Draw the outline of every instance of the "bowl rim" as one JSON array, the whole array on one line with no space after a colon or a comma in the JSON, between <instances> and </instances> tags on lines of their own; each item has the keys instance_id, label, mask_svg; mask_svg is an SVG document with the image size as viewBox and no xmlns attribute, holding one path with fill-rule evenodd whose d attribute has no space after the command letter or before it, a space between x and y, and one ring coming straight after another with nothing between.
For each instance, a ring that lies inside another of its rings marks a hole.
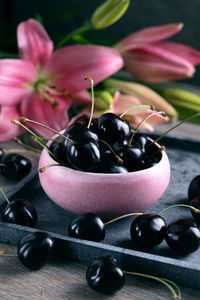
<instances>
[{"instance_id":1,"label":"bowl rim","mask_svg":"<svg viewBox=\"0 0 200 300\"><path fill-rule=\"evenodd\" d=\"M68 166L61 165L55 166L57 167L61 167L66 169L66 170L81 174L87 174L91 176L91 175L99 177L105 176L108 177L126 176L130 176L132 174L141 174L146 172L151 169L155 170L157 168L162 164L164 157L168 158L167 154L165 150L161 151L161 158L159 162L153 166L145 169L132 172L122 173L105 173L89 172L78 170L72 168L66 167ZM48 151L44 148L41 153L40 157L40 159L43 152L43 154L45 153L50 160L54 163L56 162L50 155ZM54 141L50 140L47 142L47 146L48 146ZM50 139L54 139L60 135L56 134ZM147 137L150 141L154 141L153 139L147 136ZM60 133L64 133L65 129L61 131L60 132ZM158 146L161 146L157 143L154 143ZM41 172L38 173L42 174ZM51 162L50 163L51 165Z\"/></svg>"}]
</instances>

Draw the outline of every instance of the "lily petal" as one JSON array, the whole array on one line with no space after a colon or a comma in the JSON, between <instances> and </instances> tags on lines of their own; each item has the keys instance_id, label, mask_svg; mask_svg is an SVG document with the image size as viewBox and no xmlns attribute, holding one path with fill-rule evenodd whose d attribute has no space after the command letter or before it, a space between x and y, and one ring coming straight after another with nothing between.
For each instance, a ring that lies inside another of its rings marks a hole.
<instances>
[{"instance_id":1,"label":"lily petal","mask_svg":"<svg viewBox=\"0 0 200 300\"><path fill-rule=\"evenodd\" d=\"M20 102L25 95L30 92L31 88L26 85L29 82L36 80L37 74L34 65L30 62L22 60L16 59L2 59L0 62L0 104L8 106L9 105L15 105Z\"/></svg>"},{"instance_id":2,"label":"lily petal","mask_svg":"<svg viewBox=\"0 0 200 300\"><path fill-rule=\"evenodd\" d=\"M120 95L116 101L114 101L113 110L114 113L118 115L120 115L128 109L134 105L140 105L141 103L137 98L130 95L126 95L120 94ZM135 111L134 109L131 111L129 111L128 115L135 115Z\"/></svg>"},{"instance_id":3,"label":"lily petal","mask_svg":"<svg viewBox=\"0 0 200 300\"><path fill-rule=\"evenodd\" d=\"M191 47L188 46L183 44L171 42L165 41L161 42L159 42L155 44L155 46L166 51L168 51L182 57L182 58L186 60L190 63L194 65L196 65L200 63L200 52Z\"/></svg>"},{"instance_id":4,"label":"lily petal","mask_svg":"<svg viewBox=\"0 0 200 300\"><path fill-rule=\"evenodd\" d=\"M17 107L3 106L1 107L0 118L0 125L1 123L0 130L0 142L7 141L16 136L20 135L23 131L23 129L19 126L15 125L11 123L11 120L20 118L19 117L19 112Z\"/></svg>"},{"instance_id":5,"label":"lily petal","mask_svg":"<svg viewBox=\"0 0 200 300\"><path fill-rule=\"evenodd\" d=\"M182 29L183 25L182 23L174 23L165 25L158 26L154 26L143 29L132 34L128 36L116 45L115 48L119 50L121 52L129 50L143 45L150 44L163 40L172 36L179 32Z\"/></svg>"},{"instance_id":6,"label":"lily petal","mask_svg":"<svg viewBox=\"0 0 200 300\"><path fill-rule=\"evenodd\" d=\"M181 57L168 51L166 51L155 46L149 45L143 48L138 48L128 52L124 58L125 66L134 76L140 80L153 83L165 81L170 80L180 79L190 77L192 76L195 70L192 64L191 65L188 61Z\"/></svg>"},{"instance_id":7,"label":"lily petal","mask_svg":"<svg viewBox=\"0 0 200 300\"><path fill-rule=\"evenodd\" d=\"M85 90L83 91L82 91L75 93L69 95L70 101L71 99L72 104L77 105L82 105L86 104L86 105L91 103L91 96L89 92Z\"/></svg>"},{"instance_id":8,"label":"lily petal","mask_svg":"<svg viewBox=\"0 0 200 300\"><path fill-rule=\"evenodd\" d=\"M20 112L23 116L33 120L37 121L54 129L58 131L60 131L66 127L68 123L67 109L69 108L70 104L70 102L65 99L65 100L61 99L57 99L59 103L56 107L52 107L52 105L48 102L42 102L38 95L37 95L33 93L32 94L26 97L21 104L20 108ZM51 137L55 134L48 130L42 127L32 124L31 123L31 127L41 135L45 137Z\"/></svg>"},{"instance_id":9,"label":"lily petal","mask_svg":"<svg viewBox=\"0 0 200 300\"><path fill-rule=\"evenodd\" d=\"M37 21L33 19L29 19L28 21L20 23L17 29L17 35L18 45L20 56L23 59L31 61L35 64L44 65L49 59L52 54L53 48L53 43L50 39L47 33L41 24Z\"/></svg>"},{"instance_id":10,"label":"lily petal","mask_svg":"<svg viewBox=\"0 0 200 300\"><path fill-rule=\"evenodd\" d=\"M77 45L73 46L69 46L62 48L58 50L53 54L51 59L48 63L44 68L44 74L49 77L55 77L54 84L62 89L64 87L67 91L71 93L75 93L85 89L89 88L89 84L88 80L84 80L85 76L89 76L93 78L95 84L108 77L119 70L123 65L123 60L121 56L117 51L113 49L108 47L89 45Z\"/></svg>"}]
</instances>

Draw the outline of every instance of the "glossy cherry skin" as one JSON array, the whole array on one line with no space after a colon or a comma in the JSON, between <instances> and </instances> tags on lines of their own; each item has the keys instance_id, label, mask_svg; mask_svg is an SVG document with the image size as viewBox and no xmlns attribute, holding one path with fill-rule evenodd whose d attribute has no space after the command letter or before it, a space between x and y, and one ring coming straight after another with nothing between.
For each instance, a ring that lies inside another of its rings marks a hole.
<instances>
[{"instance_id":1,"label":"glossy cherry skin","mask_svg":"<svg viewBox=\"0 0 200 300\"><path fill-rule=\"evenodd\" d=\"M94 168L100 160L100 151L98 142L97 142L93 139L88 139L86 140L82 139L82 140L75 142L72 143L69 147L67 151L67 158L69 162L75 169L85 171L90 171L94 169Z\"/></svg>"},{"instance_id":2,"label":"glossy cherry skin","mask_svg":"<svg viewBox=\"0 0 200 300\"><path fill-rule=\"evenodd\" d=\"M38 217L37 212L35 208L29 201L22 199L16 199L15 201L11 201L3 210L1 213L1 217L4 222L12 223L16 224L30 227L34 227L37 221Z\"/></svg>"},{"instance_id":3,"label":"glossy cherry skin","mask_svg":"<svg viewBox=\"0 0 200 300\"><path fill-rule=\"evenodd\" d=\"M192 222L187 220L179 219L175 221L168 225L166 234L165 239L169 247L180 254L185 255L189 254L197 250L200 244L200 231L195 223Z\"/></svg>"},{"instance_id":4,"label":"glossy cherry skin","mask_svg":"<svg viewBox=\"0 0 200 300\"><path fill-rule=\"evenodd\" d=\"M89 129L90 130L95 133L97 134L98 130L98 124L97 126L98 119L96 118L92 118L92 119ZM77 120L77 122L82 124L83 126L87 127L89 122L89 118L87 117L85 117L79 120Z\"/></svg>"},{"instance_id":5,"label":"glossy cherry skin","mask_svg":"<svg viewBox=\"0 0 200 300\"><path fill-rule=\"evenodd\" d=\"M50 146L50 150L53 154L55 156L51 158L55 159L56 157L56 161L59 163L63 163L61 164L67 165L67 159L66 150L61 142L53 141Z\"/></svg>"},{"instance_id":6,"label":"glossy cherry skin","mask_svg":"<svg viewBox=\"0 0 200 300\"><path fill-rule=\"evenodd\" d=\"M0 146L0 162L1 162L4 155L4 152L2 148Z\"/></svg>"},{"instance_id":7,"label":"glossy cherry skin","mask_svg":"<svg viewBox=\"0 0 200 300\"><path fill-rule=\"evenodd\" d=\"M99 117L98 122L98 131L99 137L103 140L107 141L110 144L114 143L117 139L124 138L124 139L130 136L131 132L131 128L129 123L125 120L119 117L112 113L106 113Z\"/></svg>"},{"instance_id":8,"label":"glossy cherry skin","mask_svg":"<svg viewBox=\"0 0 200 300\"><path fill-rule=\"evenodd\" d=\"M101 157L101 161L108 160L110 160L115 159L114 155L110 149L104 142L100 141L99 140L100 153Z\"/></svg>"},{"instance_id":9,"label":"glossy cherry skin","mask_svg":"<svg viewBox=\"0 0 200 300\"><path fill-rule=\"evenodd\" d=\"M166 231L166 223L164 219L159 215L153 214L145 214L135 218L132 223L130 228L130 232L132 240L137 244L144 247L154 247L158 245L164 240Z\"/></svg>"},{"instance_id":10,"label":"glossy cherry skin","mask_svg":"<svg viewBox=\"0 0 200 300\"><path fill-rule=\"evenodd\" d=\"M69 235L76 238L83 239L100 242L100 241L104 239L105 235L105 231L104 224L100 218L96 215L92 213L86 213L86 214L79 216L73 220L71 224L68 227L68 231Z\"/></svg>"},{"instance_id":11,"label":"glossy cherry skin","mask_svg":"<svg viewBox=\"0 0 200 300\"><path fill-rule=\"evenodd\" d=\"M143 165L143 169L146 169L154 166L158 163L159 163L162 157L162 156L161 152L158 152L158 153L150 155L144 155L143 160L144 161Z\"/></svg>"},{"instance_id":12,"label":"glossy cherry skin","mask_svg":"<svg viewBox=\"0 0 200 300\"><path fill-rule=\"evenodd\" d=\"M93 140L98 141L98 136L93 132L89 129L80 123L75 123L71 125L65 130L64 135L65 136L69 139L74 142L76 141L80 141L79 142L83 140L85 141L91 139L95 139ZM63 138L62 141L64 148L67 149L70 147L71 143L69 140Z\"/></svg>"},{"instance_id":13,"label":"glossy cherry skin","mask_svg":"<svg viewBox=\"0 0 200 300\"><path fill-rule=\"evenodd\" d=\"M23 156L17 154L11 153L9 154L5 154L2 159L1 163L6 165L1 167L1 171L4 176L15 179L21 179L23 178L30 172L31 168L31 164L30 160Z\"/></svg>"},{"instance_id":14,"label":"glossy cherry skin","mask_svg":"<svg viewBox=\"0 0 200 300\"><path fill-rule=\"evenodd\" d=\"M94 171L94 172L101 173L128 173L128 170L121 164L115 161L114 161L106 160L108 161L103 161L99 163L97 167Z\"/></svg>"},{"instance_id":15,"label":"glossy cherry skin","mask_svg":"<svg viewBox=\"0 0 200 300\"><path fill-rule=\"evenodd\" d=\"M142 150L136 145L130 145L132 146L126 145L128 146L123 146L116 151L119 156L123 161L123 166L128 169L129 172L137 171L142 169L142 165L143 155Z\"/></svg>"},{"instance_id":16,"label":"glossy cherry skin","mask_svg":"<svg viewBox=\"0 0 200 300\"><path fill-rule=\"evenodd\" d=\"M196 196L200 196L200 175L199 175L195 177L194 177L190 183L188 189L188 196L189 200L193 200Z\"/></svg>"},{"instance_id":17,"label":"glossy cherry skin","mask_svg":"<svg viewBox=\"0 0 200 300\"><path fill-rule=\"evenodd\" d=\"M147 136L143 135L145 134L136 133L134 136L133 141L134 143L134 141L138 143L142 151L145 153L146 149L146 146L148 142L148 140Z\"/></svg>"},{"instance_id":18,"label":"glossy cherry skin","mask_svg":"<svg viewBox=\"0 0 200 300\"><path fill-rule=\"evenodd\" d=\"M86 273L86 279L88 284L93 290L106 294L112 294L119 290L124 286L125 282L125 276L123 272L117 265L117 263L115 259L111 256L105 256L97 259L92 262L89 266Z\"/></svg>"},{"instance_id":19,"label":"glossy cherry skin","mask_svg":"<svg viewBox=\"0 0 200 300\"><path fill-rule=\"evenodd\" d=\"M200 210L200 196L196 196L190 203L190 205ZM192 216L193 214L194 219L200 223L200 214L191 210Z\"/></svg>"},{"instance_id":20,"label":"glossy cherry skin","mask_svg":"<svg viewBox=\"0 0 200 300\"><path fill-rule=\"evenodd\" d=\"M37 270L44 266L48 261L53 252L54 240L54 238L50 235L44 232L38 232L32 233L25 236L20 240L18 247L18 257L22 264L28 268L32 270Z\"/></svg>"}]
</instances>

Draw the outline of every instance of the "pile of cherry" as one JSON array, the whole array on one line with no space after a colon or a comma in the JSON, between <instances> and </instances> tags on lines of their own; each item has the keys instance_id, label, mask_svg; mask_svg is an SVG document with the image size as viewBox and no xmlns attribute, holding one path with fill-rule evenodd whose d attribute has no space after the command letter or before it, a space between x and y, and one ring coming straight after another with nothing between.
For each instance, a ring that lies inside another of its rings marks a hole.
<instances>
[{"instance_id":1,"label":"pile of cherry","mask_svg":"<svg viewBox=\"0 0 200 300\"><path fill-rule=\"evenodd\" d=\"M14 179L19 180L23 178L30 172L32 165L29 159L23 156L16 153L9 153L5 154L2 148L0 148L0 166L2 175L6 177Z\"/></svg>"},{"instance_id":2,"label":"pile of cherry","mask_svg":"<svg viewBox=\"0 0 200 300\"><path fill-rule=\"evenodd\" d=\"M161 158L161 150L144 135L131 130L129 122L112 113L105 113L97 119L93 119L88 128L87 124L89 120L85 118L74 123L67 128L61 141L54 141L50 146L50 151L57 162L74 169L88 172L105 173L124 173L136 171L151 167L159 162Z\"/></svg>"},{"instance_id":3,"label":"pile of cherry","mask_svg":"<svg viewBox=\"0 0 200 300\"><path fill-rule=\"evenodd\" d=\"M145 248L154 247L161 243L164 239L170 248L182 255L185 255L194 252L200 246L200 231L194 222L180 219L173 222L167 226L165 220L158 214L152 214L144 213L136 217L132 222L130 228L130 235L133 242ZM104 256L95 260L90 264L86 273L86 278L90 287L97 291L108 294L116 291L123 287L125 280L124 272L118 267L115 259L110 256ZM22 237L18 245L18 257L22 264L33 270L39 269L47 263L54 251L54 238L46 232L37 231ZM74 219L68 226L68 234L73 237L83 239L99 242L104 239L106 232L105 227L114 220L104 223L99 216L89 212ZM29 201L21 199L9 202L3 191L1 190L9 203L0 214L3 221L31 227L35 226L37 221L37 211ZM191 182L188 189L188 196L190 200L190 208L193 216L199 225L200 223L200 175L194 178Z\"/></svg>"}]
</instances>

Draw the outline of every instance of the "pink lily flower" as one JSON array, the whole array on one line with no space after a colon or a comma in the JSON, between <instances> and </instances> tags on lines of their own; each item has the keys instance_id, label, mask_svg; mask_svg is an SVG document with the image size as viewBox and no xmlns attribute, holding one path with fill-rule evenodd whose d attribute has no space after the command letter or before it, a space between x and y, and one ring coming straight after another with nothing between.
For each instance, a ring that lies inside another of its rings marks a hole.
<instances>
[{"instance_id":1,"label":"pink lily flower","mask_svg":"<svg viewBox=\"0 0 200 300\"><path fill-rule=\"evenodd\" d=\"M146 28L130 35L118 43L114 48L120 52L124 59L125 68L136 78L145 82L155 83L164 81L181 79L193 76L195 70L194 66L200 63L200 52L188 46L174 42L165 41L165 39L174 35L182 29L183 25L181 22L177 24L170 24Z\"/></svg>"},{"instance_id":2,"label":"pink lily flower","mask_svg":"<svg viewBox=\"0 0 200 300\"><path fill-rule=\"evenodd\" d=\"M68 124L67 110L73 101L71 96L73 93L80 103L85 103L85 89L89 88L89 84L88 80L84 80L84 76L91 76L96 84L97 83L108 77L120 69L123 65L123 61L121 55L115 50L107 47L99 46L83 45L67 46L58 50L53 53L53 43L45 30L40 23L33 19L27 21L19 24L17 31L18 44L20 59L4 59L0 60L0 103L1 107L0 122L0 141L7 140L21 133L21 129L14 125L10 126L10 120L14 118L16 119L21 115L42 123L60 131ZM32 125L32 127L40 134L47 137L51 136L50 132L44 128Z\"/></svg>"}]
</instances>

